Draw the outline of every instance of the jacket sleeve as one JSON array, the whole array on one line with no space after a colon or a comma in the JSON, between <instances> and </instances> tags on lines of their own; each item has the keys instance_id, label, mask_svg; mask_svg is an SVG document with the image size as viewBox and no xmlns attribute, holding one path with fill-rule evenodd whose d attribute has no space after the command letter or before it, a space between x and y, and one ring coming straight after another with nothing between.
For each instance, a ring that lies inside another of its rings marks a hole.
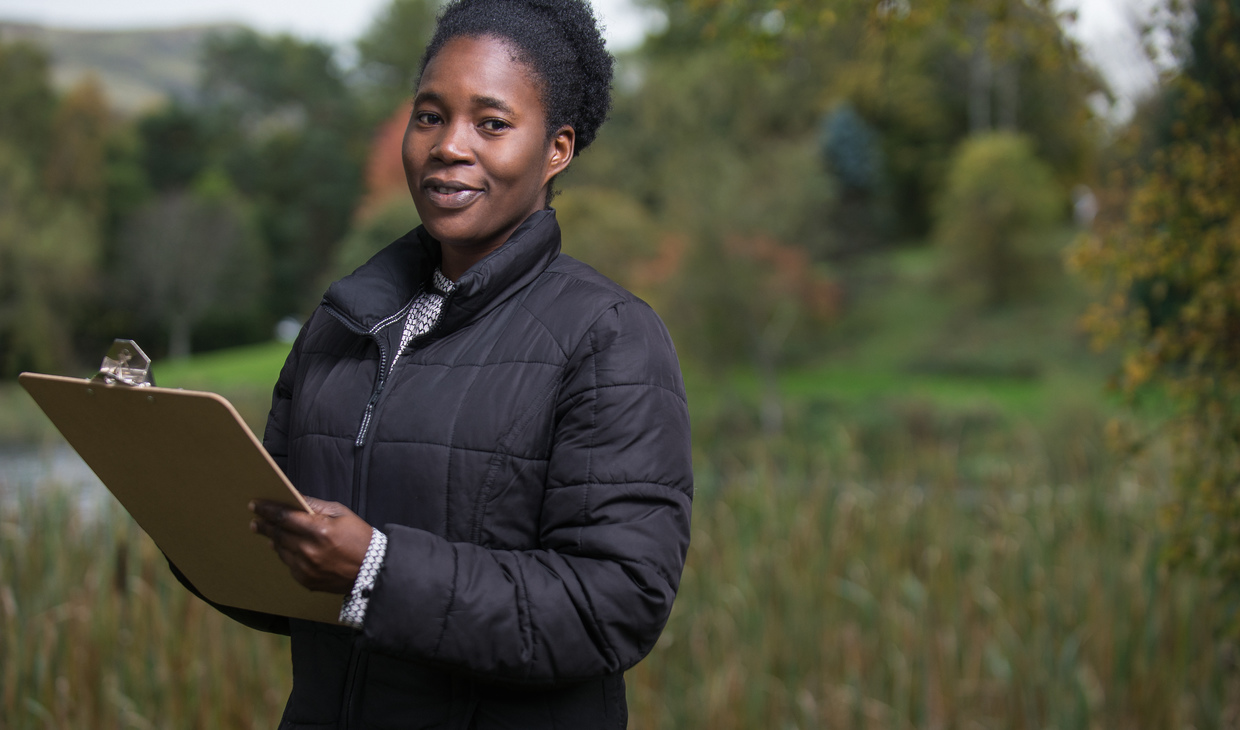
<instances>
[{"instance_id":1,"label":"jacket sleeve","mask_svg":"<svg viewBox=\"0 0 1240 730\"><path fill-rule=\"evenodd\" d=\"M273 390L272 403L262 441L264 447L283 472L287 474L289 445L288 440L288 431L291 418L292 400L301 348L309 325L308 321L296 339L278 377Z\"/></svg>"},{"instance_id":2,"label":"jacket sleeve","mask_svg":"<svg viewBox=\"0 0 1240 730\"><path fill-rule=\"evenodd\" d=\"M453 543L419 529L390 525L388 553L373 590L363 632L371 648L394 655L441 663L499 680L535 684L555 684L615 673L633 666L652 649L669 616L689 542L692 484L689 420L679 368L670 338L658 317L642 302L615 305L595 322L570 357L559 393L540 523L541 549L525 551L494 550L467 543Z\"/></svg>"}]
</instances>

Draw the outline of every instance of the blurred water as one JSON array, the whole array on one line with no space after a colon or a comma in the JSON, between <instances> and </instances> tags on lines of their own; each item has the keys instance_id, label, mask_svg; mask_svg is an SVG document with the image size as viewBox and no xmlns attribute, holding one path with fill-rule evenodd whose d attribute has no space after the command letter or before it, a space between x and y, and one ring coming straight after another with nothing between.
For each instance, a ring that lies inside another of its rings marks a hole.
<instances>
[{"instance_id":1,"label":"blurred water","mask_svg":"<svg viewBox=\"0 0 1240 730\"><path fill-rule=\"evenodd\" d=\"M97 477L73 449L65 443L49 445L0 445L0 511L6 512L18 509L23 500L37 499L41 493L54 488L65 493L76 495L77 507L86 516L99 516L113 498Z\"/></svg>"}]
</instances>

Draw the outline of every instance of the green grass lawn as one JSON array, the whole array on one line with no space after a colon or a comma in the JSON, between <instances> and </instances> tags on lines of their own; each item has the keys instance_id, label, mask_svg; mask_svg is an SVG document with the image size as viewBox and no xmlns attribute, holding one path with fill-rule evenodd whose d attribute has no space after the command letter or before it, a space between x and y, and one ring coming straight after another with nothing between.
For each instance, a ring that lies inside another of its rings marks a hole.
<instances>
[{"instance_id":1,"label":"green grass lawn","mask_svg":"<svg viewBox=\"0 0 1240 730\"><path fill-rule=\"evenodd\" d=\"M230 400L253 430L261 434L268 410L273 386L291 347L288 343L272 342L201 354L180 361L155 361L153 369L157 385L161 387L211 391L223 395ZM0 383L0 443L38 443L59 438L53 427L17 382ZM74 375L89 375L85 372Z\"/></svg>"},{"instance_id":2,"label":"green grass lawn","mask_svg":"<svg viewBox=\"0 0 1240 730\"><path fill-rule=\"evenodd\" d=\"M1103 387L1114 360L1091 351L1076 323L1086 299L1077 282L1065 276L1049 280L1040 299L985 313L961 305L938 278L938 253L929 247L912 247L860 262L845 274L852 297L843 317L828 326L813 343L806 343L779 376L778 390L789 410L826 402L854 412L898 402L920 403L944 411L993 411L1008 418L1046 421L1067 410L1117 411L1120 403ZM156 362L154 370L159 386L215 391L229 398L257 431L269 405L271 389L291 346L274 342L202 354L180 361ZM742 363L725 375L707 376L691 362L684 362L686 383L695 417L710 417L720 409L755 408L763 387L754 371ZM27 440L40 434L23 393L0 385L0 440Z\"/></svg>"},{"instance_id":3,"label":"green grass lawn","mask_svg":"<svg viewBox=\"0 0 1240 730\"><path fill-rule=\"evenodd\" d=\"M1077 322L1088 301L1078 282L1063 274L1048 278L1039 297L989 311L968 307L939 277L939 253L924 246L903 249L852 264L842 275L850 299L843 315L823 329L812 342L790 344L788 364L779 375L778 391L789 409L815 403L831 403L853 411L895 402L919 403L944 411L989 410L1008 418L1047 421L1066 411L1092 410L1112 414L1121 408L1120 398L1106 390L1107 377L1115 368L1114 355L1095 353ZM753 369L739 367L726 376L708 376L692 363L685 363L690 401L708 411L718 410L720 399L756 403L764 387Z\"/></svg>"},{"instance_id":4,"label":"green grass lawn","mask_svg":"<svg viewBox=\"0 0 1240 730\"><path fill-rule=\"evenodd\" d=\"M202 354L185 360L156 363L154 370L158 386L215 391L219 392L239 388L243 389L264 388L270 391L291 349L291 344L279 342L266 343Z\"/></svg>"},{"instance_id":5,"label":"green grass lawn","mask_svg":"<svg viewBox=\"0 0 1240 730\"><path fill-rule=\"evenodd\" d=\"M228 398L253 430L261 436L270 406L272 389L291 347L290 343L273 342L207 353L183 360L156 364L154 370L157 384L161 386L216 392Z\"/></svg>"}]
</instances>

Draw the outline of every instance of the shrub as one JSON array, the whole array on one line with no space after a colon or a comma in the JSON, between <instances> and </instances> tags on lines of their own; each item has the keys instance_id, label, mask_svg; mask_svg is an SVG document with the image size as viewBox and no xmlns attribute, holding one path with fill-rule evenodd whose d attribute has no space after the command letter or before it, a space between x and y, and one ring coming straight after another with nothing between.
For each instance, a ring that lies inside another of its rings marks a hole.
<instances>
[{"instance_id":1,"label":"shrub","mask_svg":"<svg viewBox=\"0 0 1240 730\"><path fill-rule=\"evenodd\" d=\"M946 278L972 301L987 307L1006 305L1032 294L1053 264L1053 258L1041 245L1047 232L1060 218L1062 200L1049 167L1037 158L1027 137L1009 133L994 133L973 137L961 144L950 167L945 190L938 207L934 235L935 243L947 251Z\"/></svg>"}]
</instances>

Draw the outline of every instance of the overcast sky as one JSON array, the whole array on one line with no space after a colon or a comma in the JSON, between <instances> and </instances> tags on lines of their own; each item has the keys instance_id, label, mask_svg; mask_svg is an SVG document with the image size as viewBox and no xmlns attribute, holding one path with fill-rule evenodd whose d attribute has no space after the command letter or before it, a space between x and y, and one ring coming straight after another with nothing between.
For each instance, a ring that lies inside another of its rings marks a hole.
<instances>
[{"instance_id":1,"label":"overcast sky","mask_svg":"<svg viewBox=\"0 0 1240 730\"><path fill-rule=\"evenodd\" d=\"M268 32L287 32L337 43L351 41L359 36L388 0L226 0L0 0L0 18L60 27L91 29L153 27L231 21L243 23ZM633 46L641 40L643 15L627 0L592 0L607 27L609 44L621 48Z\"/></svg>"},{"instance_id":2,"label":"overcast sky","mask_svg":"<svg viewBox=\"0 0 1240 730\"><path fill-rule=\"evenodd\" d=\"M230 21L243 23L267 32L287 32L340 44L357 38L388 0L173 0L0 0L0 19L26 21L51 26L90 29L152 27ZM1120 96L1131 98L1154 83L1155 73L1140 51L1136 26L1157 0L1059 0L1062 7L1077 7L1080 18L1073 32L1081 40L1090 59L1099 66ZM607 27L608 44L614 51L637 45L648 25L658 21L626 0L592 0Z\"/></svg>"}]
</instances>

